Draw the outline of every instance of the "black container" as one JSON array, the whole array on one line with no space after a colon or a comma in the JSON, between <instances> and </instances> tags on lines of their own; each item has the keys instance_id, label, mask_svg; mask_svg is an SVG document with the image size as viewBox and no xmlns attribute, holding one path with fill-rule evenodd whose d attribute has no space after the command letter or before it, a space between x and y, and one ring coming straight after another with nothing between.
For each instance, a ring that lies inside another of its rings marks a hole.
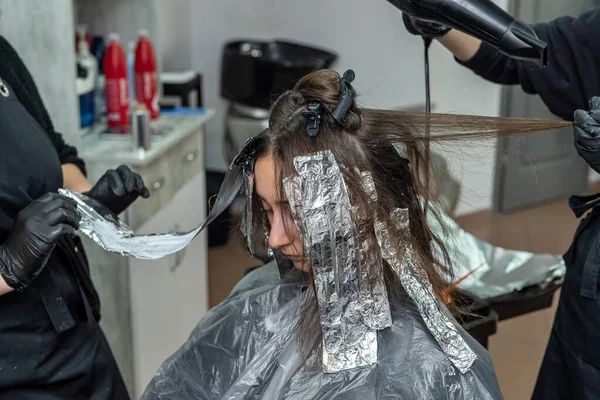
<instances>
[{"instance_id":1,"label":"black container","mask_svg":"<svg viewBox=\"0 0 600 400\"><path fill-rule=\"evenodd\" d=\"M484 348L488 349L488 340L491 335L495 334L497 330L498 316L497 312L493 309L491 305L488 301L481 299L462 291L455 291L453 300L458 307L463 313L455 316L463 328L479 342Z\"/></svg>"},{"instance_id":2,"label":"black container","mask_svg":"<svg viewBox=\"0 0 600 400\"><path fill-rule=\"evenodd\" d=\"M297 43L277 40L268 42L248 39L231 41L226 43L223 50L221 72L221 96L230 101L240 103L247 106L264 109L269 109L272 98L292 88L301 77L313 71L327 68L337 59L337 55L331 52Z\"/></svg>"},{"instance_id":3,"label":"black container","mask_svg":"<svg viewBox=\"0 0 600 400\"><path fill-rule=\"evenodd\" d=\"M498 313L500 321L512 318L551 307L553 302L554 294L562 285L562 280L555 280L547 286L541 287L537 285L525 288L523 290L492 298L489 301L493 309Z\"/></svg>"}]
</instances>

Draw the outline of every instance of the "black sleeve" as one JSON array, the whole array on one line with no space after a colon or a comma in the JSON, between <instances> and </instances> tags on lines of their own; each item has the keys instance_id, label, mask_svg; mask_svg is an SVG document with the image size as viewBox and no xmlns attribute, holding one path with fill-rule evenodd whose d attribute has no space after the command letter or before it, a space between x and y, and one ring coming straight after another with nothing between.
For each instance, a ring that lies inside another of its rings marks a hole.
<instances>
[{"instance_id":1,"label":"black sleeve","mask_svg":"<svg viewBox=\"0 0 600 400\"><path fill-rule=\"evenodd\" d=\"M537 24L532 27L538 36L548 44L547 53L547 66L544 68L531 61L516 60L504 55L488 44L484 43L472 59L465 63L459 62L485 79L495 83L511 85L520 84L526 93L539 95L552 113L566 120L572 121L575 109L588 109L588 102L592 96L600 94L600 6L576 18L564 16L545 24Z\"/></svg>"},{"instance_id":2,"label":"black sleeve","mask_svg":"<svg viewBox=\"0 0 600 400\"><path fill-rule=\"evenodd\" d=\"M4 37L0 36L0 75L11 87L18 99L28 111L48 134L59 156L61 164L71 163L77 165L85 176L86 173L85 164L78 156L76 148L66 144L61 134L55 131L51 120L40 96L37 88L27 68L19 56L16 51Z\"/></svg>"}]
</instances>

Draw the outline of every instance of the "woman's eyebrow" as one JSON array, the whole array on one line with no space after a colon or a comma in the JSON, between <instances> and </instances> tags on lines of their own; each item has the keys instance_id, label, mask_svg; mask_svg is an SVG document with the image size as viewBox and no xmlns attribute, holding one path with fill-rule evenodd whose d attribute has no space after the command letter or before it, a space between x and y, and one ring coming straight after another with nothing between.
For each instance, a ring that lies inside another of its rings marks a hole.
<instances>
[{"instance_id":1,"label":"woman's eyebrow","mask_svg":"<svg viewBox=\"0 0 600 400\"><path fill-rule=\"evenodd\" d=\"M289 203L290 202L286 199L282 199L275 202L276 205L288 205ZM256 197L258 200L267 204L271 204L267 201L257 193L256 192Z\"/></svg>"}]
</instances>

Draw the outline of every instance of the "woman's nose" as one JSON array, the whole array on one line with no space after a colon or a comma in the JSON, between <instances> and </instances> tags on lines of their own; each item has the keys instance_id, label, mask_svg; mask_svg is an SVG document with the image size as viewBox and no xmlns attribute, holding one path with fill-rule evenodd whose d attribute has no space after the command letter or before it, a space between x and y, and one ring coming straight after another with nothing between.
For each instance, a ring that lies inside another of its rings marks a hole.
<instances>
[{"instance_id":1,"label":"woman's nose","mask_svg":"<svg viewBox=\"0 0 600 400\"><path fill-rule=\"evenodd\" d=\"M279 214L274 217L271 223L271 227L268 244L272 248L281 248L291 243L286 231L281 215Z\"/></svg>"}]
</instances>

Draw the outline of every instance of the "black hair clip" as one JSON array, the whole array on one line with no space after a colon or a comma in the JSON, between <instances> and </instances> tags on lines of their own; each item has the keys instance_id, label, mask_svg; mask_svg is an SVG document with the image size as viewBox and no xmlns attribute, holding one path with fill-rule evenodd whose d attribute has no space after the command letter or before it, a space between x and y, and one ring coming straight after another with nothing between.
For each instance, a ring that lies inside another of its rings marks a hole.
<instances>
[{"instance_id":1,"label":"black hair clip","mask_svg":"<svg viewBox=\"0 0 600 400\"><path fill-rule=\"evenodd\" d=\"M311 138L315 138L318 135L322 118L323 110L323 104L319 102L312 102L308 104L308 111L304 111L302 114L307 122L307 130L308 134Z\"/></svg>"},{"instance_id":2,"label":"black hair clip","mask_svg":"<svg viewBox=\"0 0 600 400\"><path fill-rule=\"evenodd\" d=\"M354 81L355 77L354 71L349 69L343 75L340 81L340 101L338 105L333 109L332 114L333 117L338 123L343 124L344 119L352 106L354 99L351 83Z\"/></svg>"}]
</instances>

